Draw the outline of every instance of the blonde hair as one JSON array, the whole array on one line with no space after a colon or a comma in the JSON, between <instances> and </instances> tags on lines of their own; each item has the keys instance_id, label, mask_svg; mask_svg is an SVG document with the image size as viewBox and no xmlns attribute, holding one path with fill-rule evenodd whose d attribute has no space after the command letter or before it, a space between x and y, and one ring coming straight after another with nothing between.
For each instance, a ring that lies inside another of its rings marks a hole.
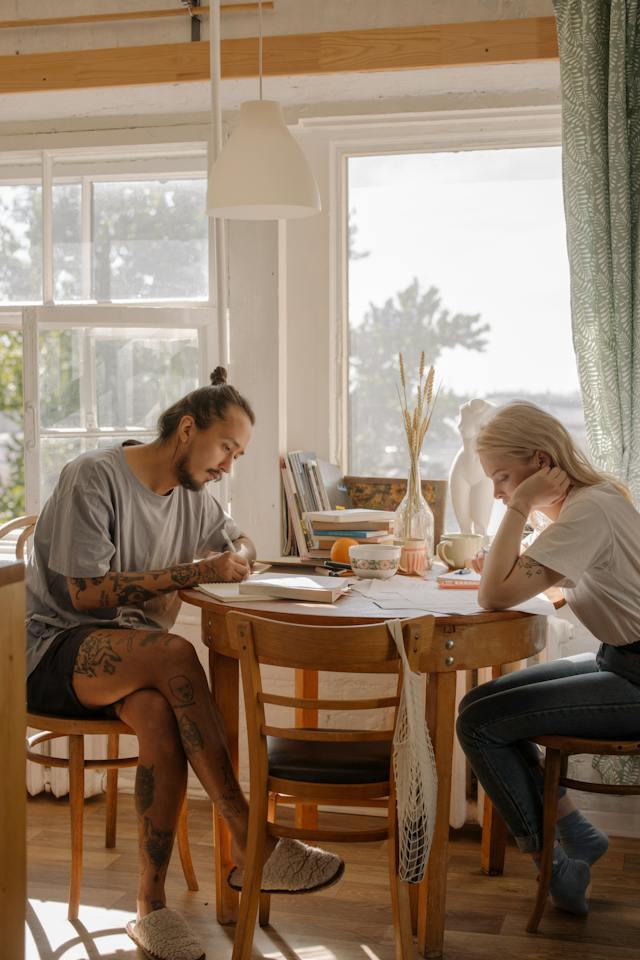
<instances>
[{"instance_id":1,"label":"blonde hair","mask_svg":"<svg viewBox=\"0 0 640 960\"><path fill-rule=\"evenodd\" d=\"M614 476L597 469L577 446L564 426L554 417L534 404L526 401L515 401L500 408L479 432L475 446L479 453L498 453L517 460L530 460L538 450L547 453L552 460L552 464L564 470L576 485L587 486L608 482L614 485L628 500L633 501L629 489Z\"/></svg>"}]
</instances>

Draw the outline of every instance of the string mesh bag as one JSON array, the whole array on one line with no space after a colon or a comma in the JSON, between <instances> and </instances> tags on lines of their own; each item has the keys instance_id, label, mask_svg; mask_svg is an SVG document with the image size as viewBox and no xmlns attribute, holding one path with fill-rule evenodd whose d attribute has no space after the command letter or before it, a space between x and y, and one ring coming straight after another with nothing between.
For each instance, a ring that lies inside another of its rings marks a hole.
<instances>
[{"instance_id":1,"label":"string mesh bag","mask_svg":"<svg viewBox=\"0 0 640 960\"><path fill-rule=\"evenodd\" d=\"M387 621L387 626L394 640L402 663L403 681L393 740L393 766L395 782L398 828L399 880L411 883L420 883L425 876L435 825L437 798L437 776L434 752L425 718L425 681L423 675L411 671L405 649L400 620Z\"/></svg>"}]
</instances>

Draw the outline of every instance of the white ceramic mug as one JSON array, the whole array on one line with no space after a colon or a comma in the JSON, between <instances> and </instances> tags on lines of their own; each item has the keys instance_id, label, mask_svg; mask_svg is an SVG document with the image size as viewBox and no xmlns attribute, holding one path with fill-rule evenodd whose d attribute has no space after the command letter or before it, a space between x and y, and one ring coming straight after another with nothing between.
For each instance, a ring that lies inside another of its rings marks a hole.
<instances>
[{"instance_id":1,"label":"white ceramic mug","mask_svg":"<svg viewBox=\"0 0 640 960\"><path fill-rule=\"evenodd\" d=\"M480 534L445 533L436 548L438 558L450 568L455 569L464 567L467 560L473 558L483 545L484 537Z\"/></svg>"}]
</instances>

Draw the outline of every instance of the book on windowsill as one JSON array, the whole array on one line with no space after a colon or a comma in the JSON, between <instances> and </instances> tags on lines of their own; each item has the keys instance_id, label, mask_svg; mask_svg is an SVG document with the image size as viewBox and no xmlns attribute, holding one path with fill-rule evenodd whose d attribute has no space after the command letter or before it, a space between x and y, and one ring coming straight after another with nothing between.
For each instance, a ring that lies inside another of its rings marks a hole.
<instances>
[{"instance_id":1,"label":"book on windowsill","mask_svg":"<svg viewBox=\"0 0 640 960\"><path fill-rule=\"evenodd\" d=\"M271 599L276 598L333 603L349 589L348 584L327 576L319 576L297 575L285 576L263 575L258 578L252 578L239 585L240 595L260 593L266 598Z\"/></svg>"}]
</instances>

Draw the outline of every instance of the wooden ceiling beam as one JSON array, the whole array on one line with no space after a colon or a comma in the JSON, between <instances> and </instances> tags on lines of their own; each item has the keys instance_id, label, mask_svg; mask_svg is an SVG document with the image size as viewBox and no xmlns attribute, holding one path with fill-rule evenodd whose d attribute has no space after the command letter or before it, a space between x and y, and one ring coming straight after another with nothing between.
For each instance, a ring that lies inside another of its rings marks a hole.
<instances>
[{"instance_id":1,"label":"wooden ceiling beam","mask_svg":"<svg viewBox=\"0 0 640 960\"><path fill-rule=\"evenodd\" d=\"M504 20L264 37L263 76L291 76L423 69L427 68L511 63L558 59L555 17ZM197 42L17 55L0 57L0 94L101 87L205 81L209 79L209 48L207 42ZM257 77L257 37L222 40L222 79Z\"/></svg>"}]
</instances>

